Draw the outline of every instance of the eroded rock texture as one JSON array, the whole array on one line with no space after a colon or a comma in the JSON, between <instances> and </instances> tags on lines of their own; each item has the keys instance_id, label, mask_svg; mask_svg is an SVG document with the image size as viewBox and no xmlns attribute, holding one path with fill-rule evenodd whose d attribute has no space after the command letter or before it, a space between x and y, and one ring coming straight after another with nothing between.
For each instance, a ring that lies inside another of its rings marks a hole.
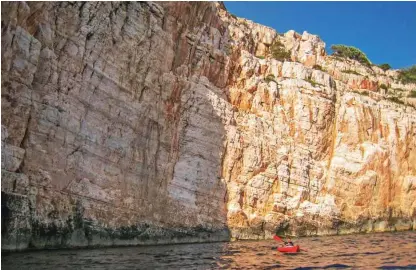
<instances>
[{"instance_id":1,"label":"eroded rock texture","mask_svg":"<svg viewBox=\"0 0 416 270\"><path fill-rule=\"evenodd\" d=\"M416 85L402 85L397 80L397 71L383 71L376 67L364 67L358 62L326 56L324 43L315 35L290 31L282 35L269 28L229 15L220 3L139 2L2 2L2 250L37 248L118 245L268 238L277 231L301 235L408 229L416 228L416 122L415 101L405 97ZM285 61L272 58L271 48L277 39L291 54L291 59Z\"/></svg>"},{"instance_id":2,"label":"eroded rock texture","mask_svg":"<svg viewBox=\"0 0 416 270\"><path fill-rule=\"evenodd\" d=\"M229 23L229 29L234 51L228 91L229 100L235 110L235 125L227 128L227 140L223 171L229 193L228 206L228 222L234 238L268 239L276 232L300 235L315 235L409 229L416 229L416 191L415 187L416 163L416 112L413 106L414 99L406 97L410 91L416 89L415 85L402 85L397 79L397 71L384 71L375 66L369 67L353 61L325 55L325 44L317 36L306 33L300 34L290 31L282 35L269 28L255 24L244 19L234 18L224 11L220 11L223 20ZM291 61L274 60L273 49L275 43L280 43L284 49L290 53Z\"/></svg>"}]
</instances>

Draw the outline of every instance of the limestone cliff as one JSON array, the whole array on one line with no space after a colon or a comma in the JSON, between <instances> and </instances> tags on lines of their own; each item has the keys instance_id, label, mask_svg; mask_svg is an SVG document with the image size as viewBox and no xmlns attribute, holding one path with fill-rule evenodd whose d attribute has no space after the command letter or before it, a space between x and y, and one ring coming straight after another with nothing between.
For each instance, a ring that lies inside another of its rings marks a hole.
<instances>
[{"instance_id":1,"label":"limestone cliff","mask_svg":"<svg viewBox=\"0 0 416 270\"><path fill-rule=\"evenodd\" d=\"M416 229L416 123L415 100L406 96L416 85L402 85L397 79L397 71L387 71L326 55L324 43L315 35L290 31L282 36L272 29L229 15L221 3L205 2L120 2L2 2L2 250L39 248L120 245L267 238L277 231L301 235L409 229ZM273 59L273 50L276 46L290 54L288 60Z\"/></svg>"}]
</instances>

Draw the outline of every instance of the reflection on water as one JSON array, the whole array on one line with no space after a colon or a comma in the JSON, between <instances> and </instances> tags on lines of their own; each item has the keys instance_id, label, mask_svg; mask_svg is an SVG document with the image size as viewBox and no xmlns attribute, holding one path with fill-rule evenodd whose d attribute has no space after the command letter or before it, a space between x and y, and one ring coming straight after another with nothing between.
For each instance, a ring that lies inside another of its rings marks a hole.
<instances>
[{"instance_id":1,"label":"reflection on water","mask_svg":"<svg viewBox=\"0 0 416 270\"><path fill-rule=\"evenodd\" d=\"M140 247L110 248L87 250L64 250L29 252L6 254L2 254L2 269L150 269L353 269L416 269L416 232L402 232L400 233L381 233L377 234L302 238L295 240L307 251L295 254L283 254L276 251L277 242L273 240L263 241L246 241L227 243L189 244Z\"/></svg>"}]
</instances>

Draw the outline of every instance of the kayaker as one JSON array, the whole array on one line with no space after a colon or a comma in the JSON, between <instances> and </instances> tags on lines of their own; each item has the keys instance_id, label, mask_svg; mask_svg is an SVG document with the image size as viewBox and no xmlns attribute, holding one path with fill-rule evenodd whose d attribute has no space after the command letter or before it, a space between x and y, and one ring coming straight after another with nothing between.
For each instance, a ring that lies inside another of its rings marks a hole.
<instances>
[{"instance_id":1,"label":"kayaker","mask_svg":"<svg viewBox=\"0 0 416 270\"><path fill-rule=\"evenodd\" d=\"M294 246L294 245L290 238L288 238L287 241L283 242L285 243L285 246Z\"/></svg>"}]
</instances>

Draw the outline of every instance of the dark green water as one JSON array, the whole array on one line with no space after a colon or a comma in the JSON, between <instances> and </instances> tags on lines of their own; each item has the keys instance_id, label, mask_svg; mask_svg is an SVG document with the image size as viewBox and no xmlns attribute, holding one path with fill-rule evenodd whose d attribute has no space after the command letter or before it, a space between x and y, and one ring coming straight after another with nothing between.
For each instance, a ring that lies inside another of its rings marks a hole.
<instances>
[{"instance_id":1,"label":"dark green water","mask_svg":"<svg viewBox=\"0 0 416 270\"><path fill-rule=\"evenodd\" d=\"M2 254L2 269L147 269L416 269L416 232L402 232L398 233L380 233L376 234L320 237L314 237L295 239L295 242L308 251L295 254L283 254L276 251L277 242L273 240L263 241L246 241L226 243L189 244L140 247L110 248L83 250L58 250Z\"/></svg>"}]
</instances>

